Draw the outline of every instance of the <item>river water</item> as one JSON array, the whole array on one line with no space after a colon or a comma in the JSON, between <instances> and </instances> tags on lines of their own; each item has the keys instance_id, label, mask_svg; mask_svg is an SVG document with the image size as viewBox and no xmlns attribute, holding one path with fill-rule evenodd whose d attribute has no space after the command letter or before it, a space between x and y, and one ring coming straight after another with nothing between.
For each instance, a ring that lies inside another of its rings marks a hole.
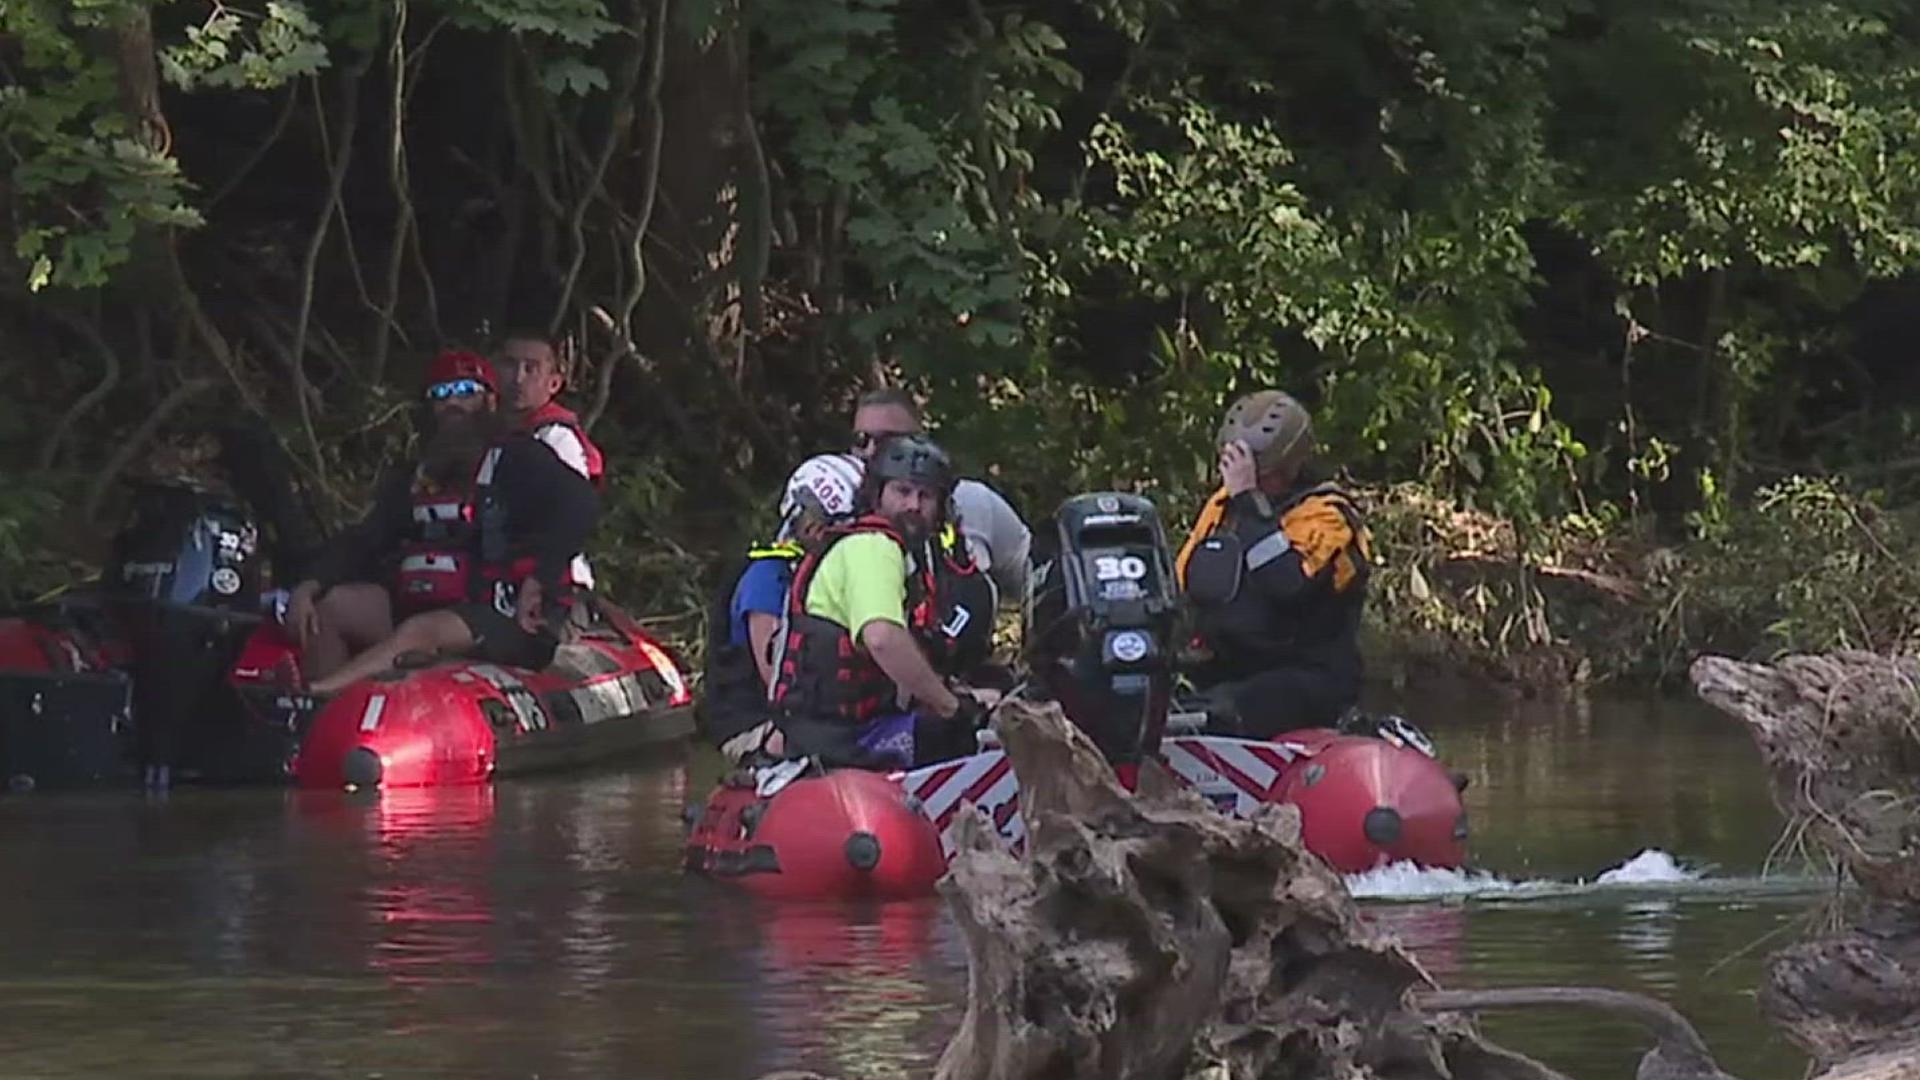
<instances>
[{"instance_id":1,"label":"river water","mask_svg":"<svg viewBox=\"0 0 1920 1080\"><path fill-rule=\"evenodd\" d=\"M964 1002L965 953L937 903L861 906L765 906L677 872L681 806L704 791L715 765L698 754L596 775L509 782L491 790L314 797L274 791L178 791L161 803L126 794L37 795L0 800L0 1077L288 1077L744 1078L781 1067L811 1067L847 1078L925 1075ZM1417 713L1451 762L1470 772L1476 873L1378 873L1355 883L1370 914L1396 929L1444 985L1582 983L1652 992L1689 1013L1729 1070L1748 1079L1799 1077L1805 1062L1758 1019L1753 996L1766 952L1788 941L1822 904L1818 884L1780 869L1762 877L1779 828L1754 751L1737 726L1691 703L1612 700L1559 708L1423 694ZM1626 1077L1646 1041L1632 1025L1594 1014L1554 1012L1489 1017L1488 1034L1580 1077Z\"/></svg>"}]
</instances>

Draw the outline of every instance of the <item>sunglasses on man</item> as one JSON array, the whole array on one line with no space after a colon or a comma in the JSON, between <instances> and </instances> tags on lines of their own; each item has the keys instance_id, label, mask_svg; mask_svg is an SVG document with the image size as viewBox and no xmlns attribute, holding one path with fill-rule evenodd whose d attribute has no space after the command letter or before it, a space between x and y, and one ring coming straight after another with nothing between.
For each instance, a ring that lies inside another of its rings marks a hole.
<instances>
[{"instance_id":1,"label":"sunglasses on man","mask_svg":"<svg viewBox=\"0 0 1920 1080\"><path fill-rule=\"evenodd\" d=\"M910 431L894 431L872 432L856 430L853 434L853 446L856 451L866 451L886 440L912 434Z\"/></svg>"},{"instance_id":2,"label":"sunglasses on man","mask_svg":"<svg viewBox=\"0 0 1920 1080\"><path fill-rule=\"evenodd\" d=\"M486 387L475 379L462 378L432 385L426 389L426 398L431 401L442 401L454 398L463 398L480 394L486 392Z\"/></svg>"}]
</instances>

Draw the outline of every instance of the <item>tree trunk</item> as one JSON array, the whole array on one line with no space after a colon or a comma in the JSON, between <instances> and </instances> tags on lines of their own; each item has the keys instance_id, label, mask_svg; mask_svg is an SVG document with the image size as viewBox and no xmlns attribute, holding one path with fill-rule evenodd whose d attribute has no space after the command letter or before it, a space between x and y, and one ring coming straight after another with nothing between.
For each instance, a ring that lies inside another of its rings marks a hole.
<instances>
[{"instance_id":1,"label":"tree trunk","mask_svg":"<svg viewBox=\"0 0 1920 1080\"><path fill-rule=\"evenodd\" d=\"M1835 901L1846 922L1836 933L1775 953L1759 1001L1766 1015L1812 1055L1826 1080L1920 1077L1920 707L1920 661L1844 651L1833 655L1791 656L1772 666L1704 656L1693 665L1692 678L1702 698L1747 724L1771 770L1776 797L1791 823L1859 889Z\"/></svg>"}]
</instances>

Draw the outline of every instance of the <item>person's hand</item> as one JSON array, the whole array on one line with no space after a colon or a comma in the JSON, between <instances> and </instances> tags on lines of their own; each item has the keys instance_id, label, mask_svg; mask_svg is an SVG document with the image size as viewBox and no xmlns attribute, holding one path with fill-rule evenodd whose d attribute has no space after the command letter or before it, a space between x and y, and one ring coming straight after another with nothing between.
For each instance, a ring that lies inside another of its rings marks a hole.
<instances>
[{"instance_id":1,"label":"person's hand","mask_svg":"<svg viewBox=\"0 0 1920 1080\"><path fill-rule=\"evenodd\" d=\"M289 597L284 625L291 630L296 642L303 651L309 648L312 642L320 634L320 621L317 610L317 604L321 589L319 582L308 580L302 582L293 589Z\"/></svg>"},{"instance_id":2,"label":"person's hand","mask_svg":"<svg viewBox=\"0 0 1920 1080\"><path fill-rule=\"evenodd\" d=\"M777 759L785 756L784 733L770 721L766 721L726 741L720 748L723 755L731 764L740 765L757 754Z\"/></svg>"},{"instance_id":3,"label":"person's hand","mask_svg":"<svg viewBox=\"0 0 1920 1080\"><path fill-rule=\"evenodd\" d=\"M1218 462L1223 485L1230 497L1254 490L1257 486L1257 463L1254 455L1243 440L1234 440L1221 448Z\"/></svg>"},{"instance_id":4,"label":"person's hand","mask_svg":"<svg viewBox=\"0 0 1920 1080\"><path fill-rule=\"evenodd\" d=\"M1004 697L1003 692L990 688L961 686L955 688L956 695L970 697L982 707L990 710L998 704Z\"/></svg>"},{"instance_id":5,"label":"person's hand","mask_svg":"<svg viewBox=\"0 0 1920 1080\"><path fill-rule=\"evenodd\" d=\"M948 719L961 730L972 730L976 731L985 726L988 720L988 713L975 698L963 693L956 695L957 707L954 713Z\"/></svg>"},{"instance_id":6,"label":"person's hand","mask_svg":"<svg viewBox=\"0 0 1920 1080\"><path fill-rule=\"evenodd\" d=\"M542 630L542 587L536 578L529 577L521 583L516 596L515 605L515 620L522 630L529 634L539 634Z\"/></svg>"}]
</instances>

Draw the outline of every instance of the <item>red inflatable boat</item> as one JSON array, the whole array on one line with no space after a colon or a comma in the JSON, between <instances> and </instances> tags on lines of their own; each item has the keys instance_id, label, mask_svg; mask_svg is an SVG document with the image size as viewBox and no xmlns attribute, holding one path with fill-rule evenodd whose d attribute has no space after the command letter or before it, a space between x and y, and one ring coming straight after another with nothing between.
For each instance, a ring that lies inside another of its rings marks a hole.
<instances>
[{"instance_id":1,"label":"red inflatable boat","mask_svg":"<svg viewBox=\"0 0 1920 1080\"><path fill-rule=\"evenodd\" d=\"M911 897L931 894L953 850L952 824L969 804L987 813L1009 846L1024 842L1017 780L1003 751L993 750L915 770L886 774L849 769L789 778L776 769L732 780L715 790L689 833L687 867L772 897ZM1362 736L1314 728L1267 741L1200 735L1171 736L1162 741L1160 756L1173 775L1227 812L1245 817L1269 802L1298 806L1307 847L1342 872L1356 873L1401 860L1434 867L1457 867L1465 860L1466 820L1455 778L1434 758L1403 738Z\"/></svg>"},{"instance_id":2,"label":"red inflatable boat","mask_svg":"<svg viewBox=\"0 0 1920 1080\"><path fill-rule=\"evenodd\" d=\"M626 618L617 615L559 650L552 666L537 672L472 661L422 661L355 684L323 703L307 725L287 768L301 788L413 787L483 783L495 776L582 765L688 737L693 729L690 691L674 662L659 644ZM273 671L295 648L275 623L259 629L235 665L234 678L258 702L270 696Z\"/></svg>"},{"instance_id":3,"label":"red inflatable boat","mask_svg":"<svg viewBox=\"0 0 1920 1080\"><path fill-rule=\"evenodd\" d=\"M1035 556L1024 638L1029 683L1041 698L1055 701L1126 782L1143 759L1158 758L1177 778L1225 811L1244 816L1271 802L1299 807L1306 846L1342 872L1361 872L1396 860L1452 868L1464 861L1467 827L1458 784L1436 759L1428 739L1405 720L1388 716L1345 731L1303 730L1269 741L1199 734L1209 720L1204 707L1173 712L1179 605L1166 538L1151 502L1132 493L1096 492L1070 498L1055 512L1053 536L1036 533L1035 543L1053 547L1050 557ZM886 774L844 770L806 776L804 763L788 762L727 780L713 793L688 834L686 866L766 895L786 897L912 897L931 892L954 849L952 824L970 803L984 811L1010 846L1024 842L1018 783L1004 752L996 748L916 770Z\"/></svg>"}]
</instances>

